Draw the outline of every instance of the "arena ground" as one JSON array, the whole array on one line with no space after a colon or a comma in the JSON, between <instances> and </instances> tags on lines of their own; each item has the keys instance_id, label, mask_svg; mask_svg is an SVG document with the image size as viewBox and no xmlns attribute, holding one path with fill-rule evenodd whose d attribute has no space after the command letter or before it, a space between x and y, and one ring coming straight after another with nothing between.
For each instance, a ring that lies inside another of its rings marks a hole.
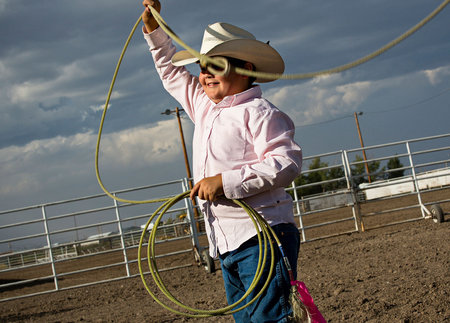
<instances>
[{"instance_id":1,"label":"arena ground","mask_svg":"<svg viewBox=\"0 0 450 323\"><path fill-rule=\"evenodd\" d=\"M422 220L405 224L396 225L309 242L302 245L298 264L300 279L306 283L318 306L328 322L441 322L450 321L450 235L449 218L443 223L437 224L430 220ZM44 295L24 298L0 303L0 322L192 322L234 322L230 316L209 318L189 318L174 314L157 304L148 294L141 280L137 277L98 285L56 292ZM193 266L187 268L168 271L161 274L170 291L187 304L197 308L212 309L226 306L220 269L210 275L201 267Z\"/></svg>"}]
</instances>

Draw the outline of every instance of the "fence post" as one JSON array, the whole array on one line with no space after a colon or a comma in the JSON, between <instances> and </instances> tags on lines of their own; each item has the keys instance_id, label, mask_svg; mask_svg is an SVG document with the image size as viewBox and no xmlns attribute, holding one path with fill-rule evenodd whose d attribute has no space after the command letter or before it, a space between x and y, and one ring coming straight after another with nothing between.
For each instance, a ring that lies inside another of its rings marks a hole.
<instances>
[{"instance_id":1,"label":"fence post","mask_svg":"<svg viewBox=\"0 0 450 323\"><path fill-rule=\"evenodd\" d=\"M297 208L297 212L299 215L299 221L300 229L302 234L302 238L303 242L306 241L306 237L305 230L303 225L303 221L302 216L303 216L299 202L296 184L295 183L293 180L291 185L293 189L296 207Z\"/></svg>"},{"instance_id":2,"label":"fence post","mask_svg":"<svg viewBox=\"0 0 450 323\"><path fill-rule=\"evenodd\" d=\"M58 280L56 271L55 262L54 260L52 246L48 224L48 220L46 214L45 207L43 204L41 207L44 224L45 231L47 243L49 253L49 257L51 262L52 271L54 280L55 288L55 290L59 290Z\"/></svg>"},{"instance_id":3,"label":"fence post","mask_svg":"<svg viewBox=\"0 0 450 323\"><path fill-rule=\"evenodd\" d=\"M118 227L121 240L121 247L123 254L124 259L126 268L127 277L130 277L130 270L129 265L126 248L125 242L124 235L121 222L119 209L119 205L116 199L113 199L114 203ZM116 194L113 195L116 196Z\"/></svg>"},{"instance_id":4,"label":"fence post","mask_svg":"<svg viewBox=\"0 0 450 323\"><path fill-rule=\"evenodd\" d=\"M360 204L358 200L357 193L357 189L354 183L353 178L351 172L351 166L348 157L347 151L345 149L342 153L342 160L344 167L345 177L346 175L347 187L351 193L353 205L352 206L352 210L353 216L355 220L355 227L359 232L358 219L361 225L361 231L363 232L365 231L364 222L361 213Z\"/></svg>"},{"instance_id":5,"label":"fence post","mask_svg":"<svg viewBox=\"0 0 450 323\"><path fill-rule=\"evenodd\" d=\"M199 243L197 227L197 220L195 217L195 213L193 209L193 205L191 200L189 198L185 198L184 200L188 219L189 219L190 229L190 234L193 247L195 256L197 262L201 263L201 258L200 254L201 252L201 248ZM189 179L183 177L182 186L183 191L187 191L189 188L189 182L188 184Z\"/></svg>"},{"instance_id":6,"label":"fence post","mask_svg":"<svg viewBox=\"0 0 450 323\"><path fill-rule=\"evenodd\" d=\"M409 161L410 163L413 180L415 189L417 193L418 200L422 216L424 219L426 216L426 212L429 216L430 214L428 210L427 210L423 204L421 197L420 190L418 183L417 177L416 176L415 167L413 161L411 152L409 142L406 142L406 146L408 154Z\"/></svg>"}]
</instances>

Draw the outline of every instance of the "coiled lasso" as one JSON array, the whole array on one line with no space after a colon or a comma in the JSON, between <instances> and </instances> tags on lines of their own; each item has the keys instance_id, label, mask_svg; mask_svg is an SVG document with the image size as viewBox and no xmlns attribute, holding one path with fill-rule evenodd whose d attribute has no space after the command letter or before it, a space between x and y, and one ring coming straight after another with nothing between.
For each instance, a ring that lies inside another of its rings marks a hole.
<instances>
[{"instance_id":1,"label":"coiled lasso","mask_svg":"<svg viewBox=\"0 0 450 323\"><path fill-rule=\"evenodd\" d=\"M270 246L271 258L270 269L268 277L272 274L274 266L274 248L272 239L277 242L289 272L290 267L284 254L281 244L273 230L257 212L242 200L233 200L233 202L244 209L254 223L259 245L259 257L258 266L252 284L243 297L235 303L220 309L210 310L196 309L185 305L173 296L164 284L159 274L156 263L155 248L156 230L165 212L177 202L189 196L190 190L172 197L149 200L131 200L118 197L107 190L102 181L100 175L98 161L102 131L105 118L112 92L120 66L132 36L141 20L141 15L133 27L122 50L111 82L100 123L95 154L95 169L98 182L103 191L110 197L120 202L136 204L163 202L161 206L155 211L146 224L140 239L138 257L138 261L141 278L148 292L158 304L177 314L192 317L205 317L232 314L250 305L264 292L269 283L269 278L264 284L262 288L250 302L240 307L237 306L254 290L262 275L262 271L266 263L268 246ZM297 79L311 78L323 75L341 72L364 63L385 52L416 32L446 7L450 0L445 0L431 13L416 25L400 36L368 55L349 63L329 69L315 72L298 74L279 74L263 73L240 68L236 68L237 73L253 77L264 78ZM155 219L154 225L151 231L147 248L148 262L151 274L157 286L169 301L186 311L178 310L163 303L151 290L145 280L141 252L149 225ZM151 12L161 27L171 38L199 59L201 65L205 66L209 63L227 69L226 62L203 55L187 45L175 34L154 8L150 7ZM300 313L296 313L301 320L308 320L308 312L305 307L300 305ZM221 74L214 70L209 70L215 74Z\"/></svg>"}]
</instances>

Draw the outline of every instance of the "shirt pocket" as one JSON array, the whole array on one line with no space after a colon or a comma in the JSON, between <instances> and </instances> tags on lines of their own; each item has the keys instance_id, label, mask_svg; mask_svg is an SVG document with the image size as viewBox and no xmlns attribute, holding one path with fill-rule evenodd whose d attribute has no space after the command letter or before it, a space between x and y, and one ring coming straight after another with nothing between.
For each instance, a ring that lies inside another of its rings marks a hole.
<instances>
[{"instance_id":1,"label":"shirt pocket","mask_svg":"<svg viewBox=\"0 0 450 323\"><path fill-rule=\"evenodd\" d=\"M239 161L244 159L246 148L246 134L245 130L242 125L238 126L230 124L225 126L219 131L213 131L211 135L210 146L210 151L216 160L221 161Z\"/></svg>"}]
</instances>

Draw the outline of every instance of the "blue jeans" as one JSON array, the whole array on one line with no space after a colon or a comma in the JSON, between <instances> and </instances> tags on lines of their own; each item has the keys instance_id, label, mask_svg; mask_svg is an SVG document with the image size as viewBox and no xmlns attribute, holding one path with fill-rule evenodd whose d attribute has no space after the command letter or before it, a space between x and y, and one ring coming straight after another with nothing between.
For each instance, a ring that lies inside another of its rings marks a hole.
<instances>
[{"instance_id":1,"label":"blue jeans","mask_svg":"<svg viewBox=\"0 0 450 323\"><path fill-rule=\"evenodd\" d=\"M275 252L275 267L270 283L264 293L253 303L248 307L233 314L235 321L239 323L247 323L252 322L256 323L271 322L288 322L288 316L291 315L292 311L288 302L290 289L290 282L289 277L278 247L275 242L274 246ZM221 264L228 304L233 304L243 296L253 280L257 267L259 256L259 246L257 237L255 236L246 242L237 249L219 256ZM296 273L298 254L300 246L300 238L298 229L292 224L280 224L272 227L277 235L283 247L285 253L293 270L294 278L296 278ZM269 248L267 255L267 259L262 276L257 286L249 296L242 302L238 306L238 308L250 301L256 295L267 280L268 273L270 268L271 257Z\"/></svg>"}]
</instances>

